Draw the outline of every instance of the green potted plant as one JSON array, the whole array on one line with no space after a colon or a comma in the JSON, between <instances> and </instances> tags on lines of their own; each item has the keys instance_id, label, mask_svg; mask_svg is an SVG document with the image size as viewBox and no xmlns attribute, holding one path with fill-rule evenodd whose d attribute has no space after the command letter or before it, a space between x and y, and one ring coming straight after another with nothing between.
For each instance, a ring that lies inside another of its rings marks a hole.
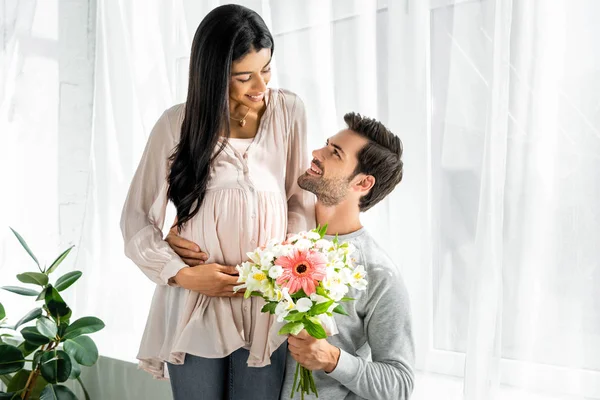
<instances>
[{"instance_id":1,"label":"green potted plant","mask_svg":"<svg viewBox=\"0 0 600 400\"><path fill-rule=\"evenodd\" d=\"M100 319L91 316L83 317L71 322L72 311L59 294L75 283L83 273L79 271L74 271L64 274L51 285L50 276L68 255L73 246L64 251L50 266L43 268L23 238L11 228L18 241L35 262L39 271L27 272L17 275L17 279L23 283L36 286L36 289L14 286L3 286L2 289L24 296L35 297L39 305L22 318L14 325L7 325L5 309L0 302L0 379L7 387L7 392L0 392L0 400L8 399L49 400L68 400L77 399L74 393L61 383L71 379L77 380L82 388L86 399L90 398L80 378L81 366L93 366L98 358L98 350L93 340L87 335L103 329L105 325ZM18 340L15 334L19 327L22 339Z\"/></svg>"}]
</instances>

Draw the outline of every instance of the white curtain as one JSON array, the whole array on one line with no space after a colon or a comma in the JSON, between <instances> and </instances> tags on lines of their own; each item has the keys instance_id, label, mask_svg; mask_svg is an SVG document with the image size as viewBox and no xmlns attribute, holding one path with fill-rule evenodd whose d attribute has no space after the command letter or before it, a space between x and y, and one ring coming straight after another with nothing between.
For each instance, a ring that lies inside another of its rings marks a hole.
<instances>
[{"instance_id":1,"label":"white curtain","mask_svg":"<svg viewBox=\"0 0 600 400\"><path fill-rule=\"evenodd\" d=\"M600 251L596 243L600 233L599 213L600 111L600 59L594 39L600 32L596 21L600 14L598 1L532 1L486 0L480 1L432 2L430 8L431 148L431 227L433 317L429 367L440 372L462 375L464 365L464 399L506 398L502 383L547 394L600 398L600 311L594 291L600 282Z\"/></svg>"},{"instance_id":2,"label":"white curtain","mask_svg":"<svg viewBox=\"0 0 600 400\"><path fill-rule=\"evenodd\" d=\"M298 92L308 108L310 147L316 148L343 126L343 114L353 110L381 120L400 136L405 146L405 178L396 191L363 217L364 223L398 263L410 291L417 351L418 376L413 399L477 399L600 398L600 303L595 289L600 286L600 216L600 53L595 38L600 37L600 2L593 0L309 0L250 0L237 2L261 13L275 37L273 86ZM0 159L2 177L0 283L15 284L13 277L27 261L3 227L11 223L32 239L35 248L51 257L61 244L78 243L78 254L65 268L81 268L85 275L69 295L79 315L98 315L108 327L96 336L102 355L133 362L145 322L153 286L124 255L118 223L123 199L153 123L164 109L185 100L189 51L195 29L208 11L227 1L165 0L98 0L96 9L94 82L91 144L84 154L89 180L75 190L85 211L69 209L69 191L57 182L69 182L76 160L57 162L69 154L60 125L60 53L54 62L43 43L20 40L18 29L62 43L56 24L39 22L55 18L68 25L68 13L60 14L59 1L7 1L6 15L16 15L36 28L17 23L1 52ZM97 398L137 398L134 371L118 374L116 363L106 363L113 373L95 372ZM10 309L29 309L9 294L0 293L0 300ZM32 57L27 45L43 53L41 58ZM153 390L162 399L169 388ZM35 163L18 164L24 159L35 159ZM118 387L118 396L105 392Z\"/></svg>"}]
</instances>

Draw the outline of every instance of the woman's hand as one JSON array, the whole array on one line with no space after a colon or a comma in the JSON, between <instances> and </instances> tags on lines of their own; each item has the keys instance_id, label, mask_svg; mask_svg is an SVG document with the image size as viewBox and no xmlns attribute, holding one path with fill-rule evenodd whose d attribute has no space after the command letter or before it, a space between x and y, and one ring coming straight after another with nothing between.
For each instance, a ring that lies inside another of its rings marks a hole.
<instances>
[{"instance_id":1,"label":"woman's hand","mask_svg":"<svg viewBox=\"0 0 600 400\"><path fill-rule=\"evenodd\" d=\"M201 293L207 296L218 297L241 297L244 293L243 289L236 293L233 292L233 287L239 284L237 281L238 277L238 272L235 267L229 266L225 266L215 263L203 264L208 258L208 254L202 252L199 246L193 242L179 236L175 227L173 227L165 239L169 245L182 259L190 267L181 269L173 279L177 285L185 289Z\"/></svg>"},{"instance_id":2,"label":"woman's hand","mask_svg":"<svg viewBox=\"0 0 600 400\"><path fill-rule=\"evenodd\" d=\"M238 272L234 266L225 266L214 263L209 264L201 265L181 269L174 278L176 284L185 289L197 292L212 297L243 297L244 289L234 294L233 287L240 284L237 282L238 276Z\"/></svg>"},{"instance_id":3,"label":"woman's hand","mask_svg":"<svg viewBox=\"0 0 600 400\"><path fill-rule=\"evenodd\" d=\"M208 253L202 252L199 246L193 242L183 238L178 235L176 228L171 228L171 229L165 240L169 245L182 259L188 266L196 266L204 263L208 258Z\"/></svg>"}]
</instances>

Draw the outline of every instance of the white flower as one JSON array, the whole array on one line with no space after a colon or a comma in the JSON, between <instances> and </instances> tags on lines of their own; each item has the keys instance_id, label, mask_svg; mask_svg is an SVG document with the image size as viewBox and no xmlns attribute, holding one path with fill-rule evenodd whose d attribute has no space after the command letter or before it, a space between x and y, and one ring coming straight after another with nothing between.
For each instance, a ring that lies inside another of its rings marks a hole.
<instances>
[{"instance_id":1,"label":"white flower","mask_svg":"<svg viewBox=\"0 0 600 400\"><path fill-rule=\"evenodd\" d=\"M311 231L307 233L306 237L309 239L313 240L317 240L321 239L321 237L318 233Z\"/></svg>"},{"instance_id":2,"label":"white flower","mask_svg":"<svg viewBox=\"0 0 600 400\"><path fill-rule=\"evenodd\" d=\"M367 286L367 280L365 279L366 273L366 272L363 265L358 265L354 270L352 273L352 280L349 282L351 286L359 290L365 290Z\"/></svg>"},{"instance_id":3,"label":"white flower","mask_svg":"<svg viewBox=\"0 0 600 400\"><path fill-rule=\"evenodd\" d=\"M260 251L256 250L255 251L246 253L247 257L255 264L261 265L261 260Z\"/></svg>"},{"instance_id":4,"label":"white flower","mask_svg":"<svg viewBox=\"0 0 600 400\"><path fill-rule=\"evenodd\" d=\"M310 310L313 304L311 300L308 298L300 298L296 303L296 309L300 312L306 312Z\"/></svg>"},{"instance_id":5,"label":"white flower","mask_svg":"<svg viewBox=\"0 0 600 400\"><path fill-rule=\"evenodd\" d=\"M266 270L268 271L272 265L273 262L275 258L274 254L270 251L266 251L261 252L260 255L260 261L261 269Z\"/></svg>"},{"instance_id":6,"label":"white flower","mask_svg":"<svg viewBox=\"0 0 600 400\"><path fill-rule=\"evenodd\" d=\"M282 274L283 272L283 268L279 265L273 265L269 270L268 275L271 279L275 279L279 278Z\"/></svg>"},{"instance_id":7,"label":"white flower","mask_svg":"<svg viewBox=\"0 0 600 400\"><path fill-rule=\"evenodd\" d=\"M307 239L300 239L295 243L294 247L301 251L305 251L311 248L312 248L313 244L311 240Z\"/></svg>"},{"instance_id":8,"label":"white flower","mask_svg":"<svg viewBox=\"0 0 600 400\"><path fill-rule=\"evenodd\" d=\"M323 296L314 293L310 295L310 299L317 304L324 303L329 301L329 299Z\"/></svg>"},{"instance_id":9,"label":"white flower","mask_svg":"<svg viewBox=\"0 0 600 400\"><path fill-rule=\"evenodd\" d=\"M272 285L269 281L265 272L253 266L251 271L248 275L246 280L247 290L254 291L258 291L262 293L269 292Z\"/></svg>"},{"instance_id":10,"label":"white flower","mask_svg":"<svg viewBox=\"0 0 600 400\"><path fill-rule=\"evenodd\" d=\"M276 307L275 312L277 316L277 322L283 322L285 317L289 314L290 311L295 310L296 306L293 301L293 300L289 294L288 288L283 288L279 293L283 298Z\"/></svg>"},{"instance_id":11,"label":"white flower","mask_svg":"<svg viewBox=\"0 0 600 400\"><path fill-rule=\"evenodd\" d=\"M315 246L317 249L321 249L324 251L329 251L332 249L333 245L331 241L324 239L320 239L316 241Z\"/></svg>"},{"instance_id":12,"label":"white flower","mask_svg":"<svg viewBox=\"0 0 600 400\"><path fill-rule=\"evenodd\" d=\"M348 291L348 286L342 280L339 274L336 274L332 276L328 276L323 282L323 286L328 292L328 296L333 300L337 302L341 300L345 295Z\"/></svg>"}]
</instances>

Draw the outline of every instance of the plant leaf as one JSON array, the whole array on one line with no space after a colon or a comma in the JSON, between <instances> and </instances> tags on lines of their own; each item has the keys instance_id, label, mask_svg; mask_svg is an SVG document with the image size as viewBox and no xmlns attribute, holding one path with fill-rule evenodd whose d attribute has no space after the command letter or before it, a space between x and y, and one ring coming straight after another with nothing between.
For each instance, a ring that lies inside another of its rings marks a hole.
<instances>
[{"instance_id":1,"label":"plant leaf","mask_svg":"<svg viewBox=\"0 0 600 400\"><path fill-rule=\"evenodd\" d=\"M300 321L303 319L306 314L307 313L300 312L296 312L298 313L291 313L287 315L284 319L291 322Z\"/></svg>"},{"instance_id":2,"label":"plant leaf","mask_svg":"<svg viewBox=\"0 0 600 400\"><path fill-rule=\"evenodd\" d=\"M40 396L40 400L78 400L74 393L69 389L66 386L53 384L55 385L47 385L41 393Z\"/></svg>"},{"instance_id":3,"label":"plant leaf","mask_svg":"<svg viewBox=\"0 0 600 400\"><path fill-rule=\"evenodd\" d=\"M25 296L36 296L40 293L32 289L19 287L15 286L4 286L0 288L8 291L11 292Z\"/></svg>"},{"instance_id":4,"label":"plant leaf","mask_svg":"<svg viewBox=\"0 0 600 400\"><path fill-rule=\"evenodd\" d=\"M72 367L69 354L61 350L53 350L44 353L40 360L40 370L43 377L50 383L57 383L66 381L70 375Z\"/></svg>"},{"instance_id":5,"label":"plant leaf","mask_svg":"<svg viewBox=\"0 0 600 400\"><path fill-rule=\"evenodd\" d=\"M276 308L278 303L276 302L268 302L262 307L261 312L265 313L268 312L271 314L274 314Z\"/></svg>"},{"instance_id":6,"label":"plant leaf","mask_svg":"<svg viewBox=\"0 0 600 400\"><path fill-rule=\"evenodd\" d=\"M84 393L85 399L86 400L90 400L90 398L89 394L82 381L80 377L78 377L77 380L79 383Z\"/></svg>"},{"instance_id":7,"label":"plant leaf","mask_svg":"<svg viewBox=\"0 0 600 400\"><path fill-rule=\"evenodd\" d=\"M18 280L23 283L39 285L40 286L44 286L48 284L48 276L42 273L38 272L25 272L27 273L18 274L17 277Z\"/></svg>"},{"instance_id":8,"label":"plant leaf","mask_svg":"<svg viewBox=\"0 0 600 400\"><path fill-rule=\"evenodd\" d=\"M296 335L303 329L304 329L304 324L301 322L289 322L281 328L278 334L283 335L289 334Z\"/></svg>"},{"instance_id":9,"label":"plant leaf","mask_svg":"<svg viewBox=\"0 0 600 400\"><path fill-rule=\"evenodd\" d=\"M339 305L334 308L333 312L344 315L348 316L349 315L343 307L344 306L337 304Z\"/></svg>"},{"instance_id":10,"label":"plant leaf","mask_svg":"<svg viewBox=\"0 0 600 400\"><path fill-rule=\"evenodd\" d=\"M23 341L18 347L26 358L28 356L40 347L39 345L36 345L26 341Z\"/></svg>"},{"instance_id":11,"label":"plant leaf","mask_svg":"<svg viewBox=\"0 0 600 400\"><path fill-rule=\"evenodd\" d=\"M46 290L46 292L44 300L49 311L52 316L56 318L60 318L64 317L68 318L71 314L71 310L64 301L57 290L51 285L49 285Z\"/></svg>"},{"instance_id":12,"label":"plant leaf","mask_svg":"<svg viewBox=\"0 0 600 400\"><path fill-rule=\"evenodd\" d=\"M81 373L81 367L71 355L68 356L70 356L71 368L71 372L69 376L69 379L76 379L80 377Z\"/></svg>"},{"instance_id":13,"label":"plant leaf","mask_svg":"<svg viewBox=\"0 0 600 400\"><path fill-rule=\"evenodd\" d=\"M50 339L54 339L56 337L58 329L56 323L52 320L46 317L42 317L37 320L36 325L38 332Z\"/></svg>"},{"instance_id":14,"label":"plant leaf","mask_svg":"<svg viewBox=\"0 0 600 400\"><path fill-rule=\"evenodd\" d=\"M6 316L5 310L1 302L0 305L0 320L4 319Z\"/></svg>"},{"instance_id":15,"label":"plant leaf","mask_svg":"<svg viewBox=\"0 0 600 400\"><path fill-rule=\"evenodd\" d=\"M50 266L45 273L49 274L56 270L56 269L60 264L68 255L73 248L75 246L71 246L60 255Z\"/></svg>"},{"instance_id":16,"label":"plant leaf","mask_svg":"<svg viewBox=\"0 0 600 400\"><path fill-rule=\"evenodd\" d=\"M39 269L40 268L41 268L39 263L37 259L25 241L18 232L17 233L14 229L10 228L14 235L15 235L22 246L31 257L36 263Z\"/></svg>"},{"instance_id":17,"label":"plant leaf","mask_svg":"<svg viewBox=\"0 0 600 400\"><path fill-rule=\"evenodd\" d=\"M312 306L308 313L309 315L313 316L321 314L326 313L329 308L334 302L335 301L331 300L326 302L316 304Z\"/></svg>"},{"instance_id":18,"label":"plant leaf","mask_svg":"<svg viewBox=\"0 0 600 400\"><path fill-rule=\"evenodd\" d=\"M9 375L0 375L0 381L6 386L8 385L11 379L11 376Z\"/></svg>"},{"instance_id":19,"label":"plant leaf","mask_svg":"<svg viewBox=\"0 0 600 400\"><path fill-rule=\"evenodd\" d=\"M21 330L21 333L25 340L32 345L40 346L49 343L50 339L44 335L39 332L36 327L26 327Z\"/></svg>"},{"instance_id":20,"label":"plant leaf","mask_svg":"<svg viewBox=\"0 0 600 400\"><path fill-rule=\"evenodd\" d=\"M95 317L84 317L75 321L69 326L67 328L63 337L63 339L72 339L81 335L87 334L99 331L105 327L105 324L99 319Z\"/></svg>"},{"instance_id":21,"label":"plant leaf","mask_svg":"<svg viewBox=\"0 0 600 400\"><path fill-rule=\"evenodd\" d=\"M325 331L320 322L317 318L312 317L308 317L304 322L305 328L308 334L313 337L319 339L325 339L327 336Z\"/></svg>"},{"instance_id":22,"label":"plant leaf","mask_svg":"<svg viewBox=\"0 0 600 400\"><path fill-rule=\"evenodd\" d=\"M74 283L82 276L82 272L80 271L72 271L62 276L58 279L57 280L54 286L56 290L60 292L66 289L72 285Z\"/></svg>"},{"instance_id":23,"label":"plant leaf","mask_svg":"<svg viewBox=\"0 0 600 400\"><path fill-rule=\"evenodd\" d=\"M66 340L64 344L64 350L80 364L86 366L91 366L95 364L98 359L98 350L94 341L89 336L79 336L75 338Z\"/></svg>"},{"instance_id":24,"label":"plant leaf","mask_svg":"<svg viewBox=\"0 0 600 400\"><path fill-rule=\"evenodd\" d=\"M0 375L8 374L14 372L21 370L24 367L25 361L23 353L16 347L11 345L5 344L0 344Z\"/></svg>"},{"instance_id":25,"label":"plant leaf","mask_svg":"<svg viewBox=\"0 0 600 400\"><path fill-rule=\"evenodd\" d=\"M7 392L16 392L21 390L25 388L27 381L31 371L23 369L14 374L12 378L7 386Z\"/></svg>"},{"instance_id":26,"label":"plant leaf","mask_svg":"<svg viewBox=\"0 0 600 400\"><path fill-rule=\"evenodd\" d=\"M32 310L27 314L20 320L19 320L13 328L15 331L20 326L28 322L40 317L42 314L42 310L41 308L37 308Z\"/></svg>"}]
</instances>

